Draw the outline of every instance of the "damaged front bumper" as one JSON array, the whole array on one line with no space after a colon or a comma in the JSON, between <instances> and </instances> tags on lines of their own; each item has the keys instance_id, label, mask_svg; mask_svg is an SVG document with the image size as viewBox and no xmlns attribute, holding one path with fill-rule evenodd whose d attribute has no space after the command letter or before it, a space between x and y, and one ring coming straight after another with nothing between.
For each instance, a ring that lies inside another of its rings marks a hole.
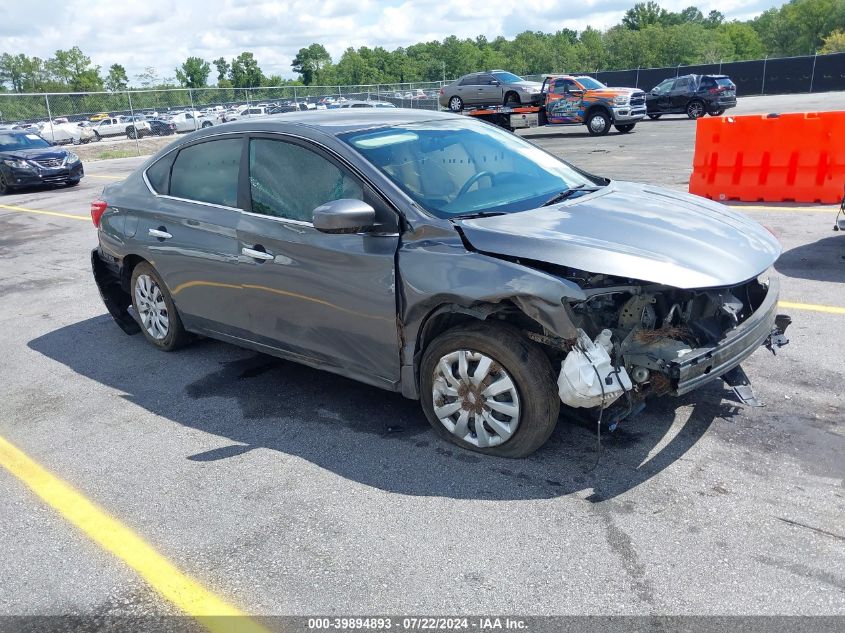
<instances>
[{"instance_id":1,"label":"damaged front bumper","mask_svg":"<svg viewBox=\"0 0 845 633\"><path fill-rule=\"evenodd\" d=\"M672 383L671 394L676 395L683 395L721 377L741 363L769 340L773 335L778 338L775 344L779 346L787 343L776 324L779 293L779 281L775 278L770 278L766 295L759 307L747 319L725 335L718 343L710 347L694 349L667 364L668 375Z\"/></svg>"}]
</instances>

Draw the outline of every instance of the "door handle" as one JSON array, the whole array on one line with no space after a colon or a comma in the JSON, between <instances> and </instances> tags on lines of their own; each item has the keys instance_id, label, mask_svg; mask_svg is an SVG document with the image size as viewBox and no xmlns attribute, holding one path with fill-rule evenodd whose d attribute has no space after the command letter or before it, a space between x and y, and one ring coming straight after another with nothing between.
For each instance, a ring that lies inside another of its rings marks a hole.
<instances>
[{"instance_id":1,"label":"door handle","mask_svg":"<svg viewBox=\"0 0 845 633\"><path fill-rule=\"evenodd\" d=\"M264 251L257 250L245 247L242 247L242 254L251 258L260 260L264 261L271 260L275 259L275 256L271 254Z\"/></svg>"},{"instance_id":2,"label":"door handle","mask_svg":"<svg viewBox=\"0 0 845 633\"><path fill-rule=\"evenodd\" d=\"M157 229L149 229L148 232L149 235L160 239L168 239L172 238L172 234L169 233L163 230Z\"/></svg>"}]
</instances>

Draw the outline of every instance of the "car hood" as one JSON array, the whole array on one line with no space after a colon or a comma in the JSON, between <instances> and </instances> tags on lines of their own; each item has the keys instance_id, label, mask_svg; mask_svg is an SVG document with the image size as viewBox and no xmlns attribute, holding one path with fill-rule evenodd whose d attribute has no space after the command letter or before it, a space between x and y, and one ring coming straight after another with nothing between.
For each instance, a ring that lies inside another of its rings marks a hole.
<instances>
[{"instance_id":1,"label":"car hood","mask_svg":"<svg viewBox=\"0 0 845 633\"><path fill-rule=\"evenodd\" d=\"M620 95L630 95L643 92L642 90L636 88L624 87L605 87L607 88L588 90L589 94L593 96L608 96L610 97Z\"/></svg>"},{"instance_id":2,"label":"car hood","mask_svg":"<svg viewBox=\"0 0 845 633\"><path fill-rule=\"evenodd\" d=\"M532 88L541 89L543 83L531 81L522 81L520 82L514 82L506 85L525 88Z\"/></svg>"},{"instance_id":3,"label":"car hood","mask_svg":"<svg viewBox=\"0 0 845 633\"><path fill-rule=\"evenodd\" d=\"M599 191L555 205L507 215L455 221L474 248L485 253L548 263L598 273L689 289L735 285L758 276L774 263L781 251L780 243L761 225L721 204L691 195L634 183L613 182Z\"/></svg>"},{"instance_id":4,"label":"car hood","mask_svg":"<svg viewBox=\"0 0 845 633\"><path fill-rule=\"evenodd\" d=\"M34 148L32 149L18 149L6 152L0 152L0 157L7 159L28 160L64 159L67 154L66 150L55 148Z\"/></svg>"}]
</instances>

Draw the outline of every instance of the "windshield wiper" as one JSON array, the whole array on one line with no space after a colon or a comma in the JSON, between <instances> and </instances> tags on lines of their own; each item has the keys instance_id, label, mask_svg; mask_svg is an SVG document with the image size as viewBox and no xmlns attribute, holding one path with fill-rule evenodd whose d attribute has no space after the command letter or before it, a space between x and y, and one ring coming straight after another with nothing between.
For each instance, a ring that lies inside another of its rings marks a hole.
<instances>
[{"instance_id":1,"label":"windshield wiper","mask_svg":"<svg viewBox=\"0 0 845 633\"><path fill-rule=\"evenodd\" d=\"M572 196L573 194L581 192L587 193L591 192L598 191L599 187L586 188L586 184L581 184L564 190L558 193L541 205L543 207L552 205L563 201Z\"/></svg>"},{"instance_id":2,"label":"windshield wiper","mask_svg":"<svg viewBox=\"0 0 845 633\"><path fill-rule=\"evenodd\" d=\"M471 219L491 217L499 216L507 214L505 212L483 211L478 211L480 212L465 214L457 215L452 219Z\"/></svg>"}]
</instances>

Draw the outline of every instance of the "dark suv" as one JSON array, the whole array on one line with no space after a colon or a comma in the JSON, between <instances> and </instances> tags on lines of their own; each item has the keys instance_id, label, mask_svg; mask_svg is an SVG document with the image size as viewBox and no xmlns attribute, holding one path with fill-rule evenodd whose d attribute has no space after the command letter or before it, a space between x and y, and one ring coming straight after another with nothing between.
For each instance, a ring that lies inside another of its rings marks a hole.
<instances>
[{"instance_id":1,"label":"dark suv","mask_svg":"<svg viewBox=\"0 0 845 633\"><path fill-rule=\"evenodd\" d=\"M647 112L650 119L657 119L664 114L685 114L691 119L696 119L707 114L720 117L728 108L736 107L736 87L729 77L722 75L696 75L692 74L679 77L666 79L648 93L646 97Z\"/></svg>"}]
</instances>

